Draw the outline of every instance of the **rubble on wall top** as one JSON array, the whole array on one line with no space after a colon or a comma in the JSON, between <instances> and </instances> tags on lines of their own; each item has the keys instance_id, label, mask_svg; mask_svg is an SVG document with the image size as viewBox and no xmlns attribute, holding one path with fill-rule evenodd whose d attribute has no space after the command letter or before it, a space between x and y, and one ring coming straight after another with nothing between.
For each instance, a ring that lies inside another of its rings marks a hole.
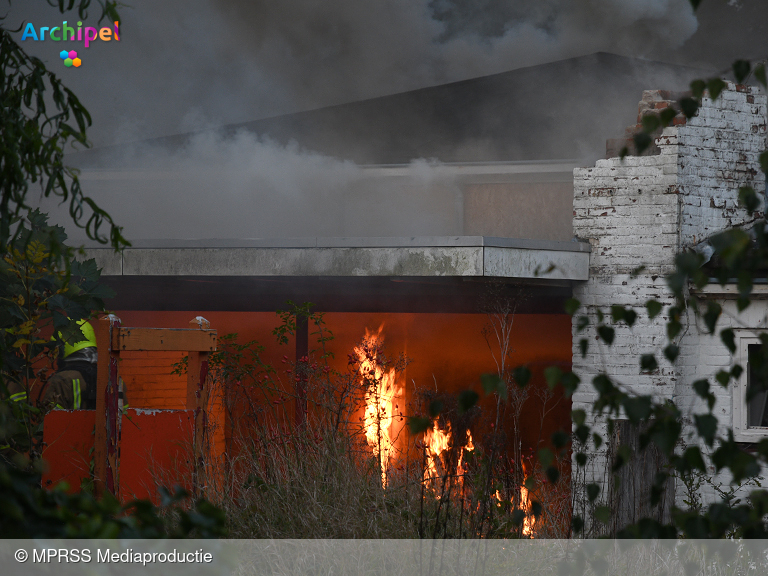
<instances>
[{"instance_id":1,"label":"rubble on wall top","mask_svg":"<svg viewBox=\"0 0 768 576\"><path fill-rule=\"evenodd\" d=\"M677 92L666 90L657 89L653 90L644 90L641 99L638 104L638 112L636 124L627 128L623 137L606 140L606 159L620 156L623 148L627 148L627 154L631 156L638 156L634 143L634 136L642 130L642 121L646 116L658 114L661 110L671 107L677 109L677 114L673 120L673 126L684 125L687 119L676 103L683 98L692 96L690 92ZM654 142L642 155L648 156L660 154L660 149ZM662 128L652 134L654 139L661 135Z\"/></svg>"}]
</instances>

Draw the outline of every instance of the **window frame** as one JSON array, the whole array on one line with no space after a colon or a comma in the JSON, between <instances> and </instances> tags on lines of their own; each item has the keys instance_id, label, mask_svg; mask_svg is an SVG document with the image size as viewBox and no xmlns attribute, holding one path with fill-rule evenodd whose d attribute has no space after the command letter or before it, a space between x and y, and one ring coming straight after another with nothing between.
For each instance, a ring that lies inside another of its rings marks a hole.
<instances>
[{"instance_id":1,"label":"window frame","mask_svg":"<svg viewBox=\"0 0 768 576\"><path fill-rule=\"evenodd\" d=\"M738 442L757 442L768 437L768 427L748 427L748 407L746 398L749 373L748 356L748 346L761 343L759 336L765 330L743 329L734 329L737 347L735 360L743 369L742 373L735 383L732 394L734 439Z\"/></svg>"}]
</instances>

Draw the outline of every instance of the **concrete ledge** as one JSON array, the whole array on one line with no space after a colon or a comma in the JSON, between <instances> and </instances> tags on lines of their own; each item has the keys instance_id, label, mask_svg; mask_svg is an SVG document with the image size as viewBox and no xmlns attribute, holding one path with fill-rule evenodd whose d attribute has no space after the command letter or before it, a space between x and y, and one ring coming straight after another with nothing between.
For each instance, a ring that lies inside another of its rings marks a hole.
<instances>
[{"instance_id":1,"label":"concrete ledge","mask_svg":"<svg viewBox=\"0 0 768 576\"><path fill-rule=\"evenodd\" d=\"M534 239L463 235L462 236L374 237L324 237L278 238L212 239L149 239L133 241L131 249L153 249L178 248L182 249L205 248L287 248L343 247L347 248L370 247L382 248L387 247L425 247L488 246L511 247L563 251L590 252L590 244L586 242L571 241L567 242ZM95 249L101 246L90 247Z\"/></svg>"},{"instance_id":2,"label":"concrete ledge","mask_svg":"<svg viewBox=\"0 0 768 576\"><path fill-rule=\"evenodd\" d=\"M119 276L123 274L123 258L122 254L116 253L111 248L94 248L90 249L85 249L85 257L77 256L76 259L81 260L94 259L98 267L102 269L102 276Z\"/></svg>"},{"instance_id":3,"label":"concrete ledge","mask_svg":"<svg viewBox=\"0 0 768 576\"><path fill-rule=\"evenodd\" d=\"M178 276L323 277L364 276L479 277L514 278L542 281L586 281L589 269L589 244L575 242L567 243L484 237L443 237L437 238L345 238L315 239L313 247L305 238L303 246L288 241L279 246L227 247L179 247L127 248L120 256L107 249L86 249L87 257L95 257L105 276ZM271 240L275 245L283 240Z\"/></svg>"},{"instance_id":4,"label":"concrete ledge","mask_svg":"<svg viewBox=\"0 0 768 576\"><path fill-rule=\"evenodd\" d=\"M588 280L589 266L589 252L572 252L515 248L484 247L484 276L491 277L540 279L547 280L565 280L584 281Z\"/></svg>"},{"instance_id":5,"label":"concrete ledge","mask_svg":"<svg viewBox=\"0 0 768 576\"><path fill-rule=\"evenodd\" d=\"M694 286L690 287L691 294L704 297L730 299L736 299L740 294L736 279L722 286L715 280L711 280L712 283L702 289L698 289ZM756 299L764 299L768 298L768 283L755 278L751 294L751 298Z\"/></svg>"},{"instance_id":6,"label":"concrete ledge","mask_svg":"<svg viewBox=\"0 0 768 576\"><path fill-rule=\"evenodd\" d=\"M482 276L482 249L478 247L470 248L465 247L445 248L424 247L420 248L244 248L222 249L152 249L126 250L124 256L123 275L233 276Z\"/></svg>"}]
</instances>

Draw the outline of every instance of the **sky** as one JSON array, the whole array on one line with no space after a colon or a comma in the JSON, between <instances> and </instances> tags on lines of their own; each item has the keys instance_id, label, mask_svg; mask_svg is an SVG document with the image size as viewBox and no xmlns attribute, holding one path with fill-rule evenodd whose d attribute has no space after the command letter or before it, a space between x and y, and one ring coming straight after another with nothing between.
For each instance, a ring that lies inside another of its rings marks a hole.
<instances>
[{"instance_id":1,"label":"sky","mask_svg":"<svg viewBox=\"0 0 768 576\"><path fill-rule=\"evenodd\" d=\"M307 1L191 0L183 2L132 0L120 9L120 41L95 41L87 48L75 46L83 65L67 69L58 55L63 43L26 40L20 45L46 62L79 97L94 118L87 135L95 147L134 142L406 91L531 66L600 51L712 69L726 69L735 57L768 57L768 3L764 0L704 0L695 14L688 0L348 0ZM355 163L243 133L227 139L209 133L197 137L181 150L166 150L147 143L130 149L132 167L155 175L143 181L83 177L83 188L123 226L128 239L175 238L185 235L200 238L237 238L363 234L371 228L361 224L372 207L364 202L358 212L346 209L362 188L374 200L406 193L388 183L378 190ZM12 27L73 25L79 19L71 12L64 17L44 0L12 1L5 26ZM398 235L455 234L434 224L427 210L394 210L393 220L381 222L376 234L391 230ZM410 179L418 183L406 195L424 198L423 206L432 206L436 187L449 191L453 185L429 159L413 158ZM97 26L94 17L83 24ZM55 219L66 223L66 214Z\"/></svg>"}]
</instances>

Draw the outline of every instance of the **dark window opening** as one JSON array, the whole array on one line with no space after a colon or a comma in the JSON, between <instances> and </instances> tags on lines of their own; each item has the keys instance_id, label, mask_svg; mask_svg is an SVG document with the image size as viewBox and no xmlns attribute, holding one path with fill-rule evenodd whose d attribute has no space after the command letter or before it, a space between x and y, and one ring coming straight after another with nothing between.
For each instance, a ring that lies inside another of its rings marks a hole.
<instances>
[{"instance_id":1,"label":"dark window opening","mask_svg":"<svg viewBox=\"0 0 768 576\"><path fill-rule=\"evenodd\" d=\"M768 389L766 389L765 366L765 360L763 357L761 344L748 344L747 383L747 427L768 427Z\"/></svg>"}]
</instances>

